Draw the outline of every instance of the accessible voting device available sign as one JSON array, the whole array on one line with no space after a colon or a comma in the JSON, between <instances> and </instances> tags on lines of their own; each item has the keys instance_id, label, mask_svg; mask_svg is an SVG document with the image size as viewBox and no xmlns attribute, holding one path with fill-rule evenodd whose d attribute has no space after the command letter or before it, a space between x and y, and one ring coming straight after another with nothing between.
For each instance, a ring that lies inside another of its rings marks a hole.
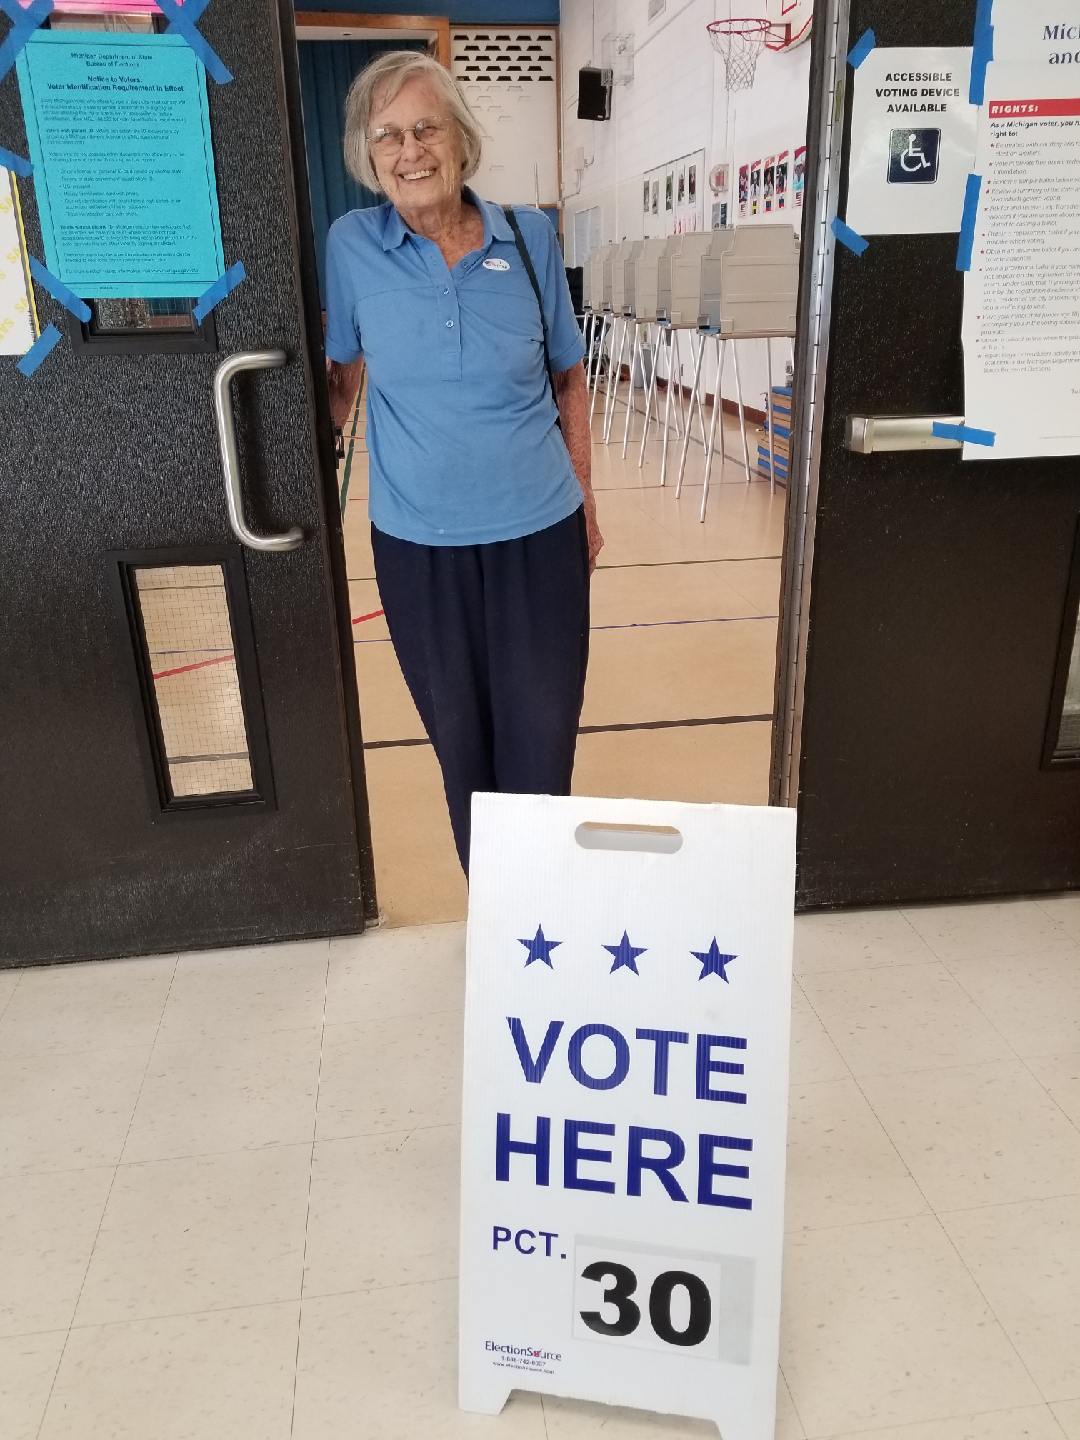
<instances>
[{"instance_id":1,"label":"accessible voting device available sign","mask_svg":"<svg viewBox=\"0 0 1080 1440\"><path fill-rule=\"evenodd\" d=\"M789 809L486 794L474 796L467 961L462 1156L460 1403L464 1409L496 1414L515 1388L715 1420L726 1440L772 1440L775 1417L783 1224L796 813Z\"/></svg>"},{"instance_id":2,"label":"accessible voting device available sign","mask_svg":"<svg viewBox=\"0 0 1080 1440\"><path fill-rule=\"evenodd\" d=\"M970 47L872 48L855 71L848 200L845 221L861 235L959 232L961 226L966 182L975 153L977 108L968 102L972 54Z\"/></svg>"}]
</instances>

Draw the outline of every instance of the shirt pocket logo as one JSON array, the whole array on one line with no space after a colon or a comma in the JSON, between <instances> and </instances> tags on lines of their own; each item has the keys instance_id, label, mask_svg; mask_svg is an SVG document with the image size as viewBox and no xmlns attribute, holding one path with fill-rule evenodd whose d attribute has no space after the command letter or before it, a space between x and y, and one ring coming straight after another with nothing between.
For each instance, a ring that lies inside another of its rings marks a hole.
<instances>
[{"instance_id":1,"label":"shirt pocket logo","mask_svg":"<svg viewBox=\"0 0 1080 1440\"><path fill-rule=\"evenodd\" d=\"M487 258L482 262L483 268L493 271L506 272L510 270L511 266L507 261L500 258Z\"/></svg>"}]
</instances>

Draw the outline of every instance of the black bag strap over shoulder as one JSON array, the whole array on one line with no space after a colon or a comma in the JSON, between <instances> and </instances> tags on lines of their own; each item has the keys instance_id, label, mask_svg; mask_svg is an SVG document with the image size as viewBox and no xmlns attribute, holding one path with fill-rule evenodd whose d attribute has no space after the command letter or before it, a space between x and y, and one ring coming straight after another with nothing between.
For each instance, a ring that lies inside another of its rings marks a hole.
<instances>
[{"instance_id":1,"label":"black bag strap over shoulder","mask_svg":"<svg viewBox=\"0 0 1080 1440\"><path fill-rule=\"evenodd\" d=\"M553 400L557 404L553 373L551 365L548 341L548 333L541 292L533 264L512 207L504 205L503 212L514 235L516 247L521 258L539 307L543 338L545 366Z\"/></svg>"}]
</instances>

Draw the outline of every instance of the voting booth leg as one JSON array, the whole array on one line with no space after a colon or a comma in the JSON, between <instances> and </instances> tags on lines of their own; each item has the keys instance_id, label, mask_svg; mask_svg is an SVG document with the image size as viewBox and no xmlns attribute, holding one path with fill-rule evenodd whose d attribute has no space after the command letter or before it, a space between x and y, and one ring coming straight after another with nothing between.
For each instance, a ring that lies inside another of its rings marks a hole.
<instances>
[{"instance_id":1,"label":"voting booth leg","mask_svg":"<svg viewBox=\"0 0 1080 1440\"><path fill-rule=\"evenodd\" d=\"M714 400L705 463L702 504L699 519L703 523L705 519L707 506L718 416L722 408L721 388L726 342L717 338L717 369L714 394ZM720 426L721 477L725 458L722 422Z\"/></svg>"},{"instance_id":2,"label":"voting booth leg","mask_svg":"<svg viewBox=\"0 0 1080 1440\"><path fill-rule=\"evenodd\" d=\"M652 348L652 365L646 397L644 427L639 452L638 469L643 467L646 445L651 425L652 414L655 414L657 426L660 425L659 403L657 392L657 380L662 339L662 328L657 324L655 342ZM651 338L652 332L651 324L647 329Z\"/></svg>"},{"instance_id":3,"label":"voting booth leg","mask_svg":"<svg viewBox=\"0 0 1080 1440\"><path fill-rule=\"evenodd\" d=\"M747 484L751 483L752 476L751 472L745 421L745 413L738 360L737 340L731 339L734 373L735 377L741 439L743 452L743 461Z\"/></svg>"},{"instance_id":4,"label":"voting booth leg","mask_svg":"<svg viewBox=\"0 0 1080 1440\"><path fill-rule=\"evenodd\" d=\"M660 483L661 488L666 484L666 469L670 428L670 416L672 408L672 398L674 387L674 331L668 326L667 331L667 381L664 410Z\"/></svg>"},{"instance_id":5,"label":"voting booth leg","mask_svg":"<svg viewBox=\"0 0 1080 1440\"><path fill-rule=\"evenodd\" d=\"M600 330L596 353L596 361L591 383L590 427L594 419L597 396L599 388L599 380L603 357L608 317L605 311L600 318Z\"/></svg>"},{"instance_id":6,"label":"voting booth leg","mask_svg":"<svg viewBox=\"0 0 1080 1440\"><path fill-rule=\"evenodd\" d=\"M608 353L608 370L606 381L602 422L602 440L606 444L608 433L608 420L613 402L613 389L616 384L617 366L621 361L620 347L621 337L621 318L613 316L609 332Z\"/></svg>"},{"instance_id":7,"label":"voting booth leg","mask_svg":"<svg viewBox=\"0 0 1080 1440\"><path fill-rule=\"evenodd\" d=\"M675 330L675 338L677 357L676 420L676 438L681 438L685 430L685 426L687 410L682 377L681 343L678 330Z\"/></svg>"},{"instance_id":8,"label":"voting booth leg","mask_svg":"<svg viewBox=\"0 0 1080 1440\"><path fill-rule=\"evenodd\" d=\"M635 319L633 323L633 342L631 350L630 371L630 378L627 402L627 413L625 421L621 458L625 461L631 425L631 419L634 412L635 370L639 364L641 368L642 391L646 404L646 420L647 418L647 386L644 374L644 348L641 343L640 327Z\"/></svg>"},{"instance_id":9,"label":"voting booth leg","mask_svg":"<svg viewBox=\"0 0 1080 1440\"><path fill-rule=\"evenodd\" d=\"M618 384L618 373L621 366L623 333L624 329L622 317L613 317L609 341L609 365L606 388L602 430L603 444L608 442L610 419L614 403L614 393Z\"/></svg>"},{"instance_id":10,"label":"voting booth leg","mask_svg":"<svg viewBox=\"0 0 1080 1440\"><path fill-rule=\"evenodd\" d=\"M655 338L652 350L652 389L653 411L657 424L660 423L659 400L656 381L657 369L661 347L662 330L660 324L655 323ZM650 324L649 329L650 338L654 327Z\"/></svg>"},{"instance_id":11,"label":"voting booth leg","mask_svg":"<svg viewBox=\"0 0 1080 1440\"><path fill-rule=\"evenodd\" d=\"M680 497L692 427L695 405L699 406L698 393L702 365L705 349L705 336L696 336L691 333L691 347L694 357L693 381L689 407L680 458L676 489L676 499ZM704 423L702 419L702 440L705 441ZM699 344L695 345L695 339L700 340Z\"/></svg>"},{"instance_id":12,"label":"voting booth leg","mask_svg":"<svg viewBox=\"0 0 1080 1440\"><path fill-rule=\"evenodd\" d=\"M612 382L609 394L609 405L603 438L605 445L610 443L611 434L621 381L621 372L629 338L629 322L622 316L617 351L617 360L613 367Z\"/></svg>"},{"instance_id":13,"label":"voting booth leg","mask_svg":"<svg viewBox=\"0 0 1080 1440\"><path fill-rule=\"evenodd\" d=\"M776 476L775 461L775 429L773 403L773 375L772 352L772 338L768 336L766 340L767 350L767 379L768 383L766 407L769 438L770 481L770 494L775 493Z\"/></svg>"}]
</instances>

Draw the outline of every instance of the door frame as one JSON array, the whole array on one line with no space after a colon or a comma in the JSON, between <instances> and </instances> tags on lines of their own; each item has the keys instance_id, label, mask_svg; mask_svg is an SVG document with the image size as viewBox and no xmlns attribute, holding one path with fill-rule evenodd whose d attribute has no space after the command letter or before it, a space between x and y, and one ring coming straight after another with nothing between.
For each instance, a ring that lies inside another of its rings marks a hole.
<instances>
[{"instance_id":1,"label":"door frame","mask_svg":"<svg viewBox=\"0 0 1080 1440\"><path fill-rule=\"evenodd\" d=\"M290 163L288 179L292 192L291 209L301 306L300 322L305 333L306 382L313 425L312 441L323 483L322 505L325 522L323 533L324 560L330 573L345 728L344 741L351 775L364 923L378 923L379 917L367 782L340 497L337 484L337 458L325 365L325 346L309 189L297 42L297 19L292 0L277 0L281 70L279 76L280 109ZM336 16L338 23L349 17Z\"/></svg>"},{"instance_id":2,"label":"door frame","mask_svg":"<svg viewBox=\"0 0 1080 1440\"><path fill-rule=\"evenodd\" d=\"M427 40L430 54L449 70L451 62L450 19L446 15L389 15L348 12L316 12L302 11L295 14L296 38L306 41L415 39L419 36Z\"/></svg>"},{"instance_id":3,"label":"door frame","mask_svg":"<svg viewBox=\"0 0 1080 1440\"><path fill-rule=\"evenodd\" d=\"M791 457L782 565L769 804L794 808L798 805L808 630L829 351L835 246L832 224L838 212L849 42L849 0L814 0L807 135L807 171L792 403Z\"/></svg>"}]
</instances>

